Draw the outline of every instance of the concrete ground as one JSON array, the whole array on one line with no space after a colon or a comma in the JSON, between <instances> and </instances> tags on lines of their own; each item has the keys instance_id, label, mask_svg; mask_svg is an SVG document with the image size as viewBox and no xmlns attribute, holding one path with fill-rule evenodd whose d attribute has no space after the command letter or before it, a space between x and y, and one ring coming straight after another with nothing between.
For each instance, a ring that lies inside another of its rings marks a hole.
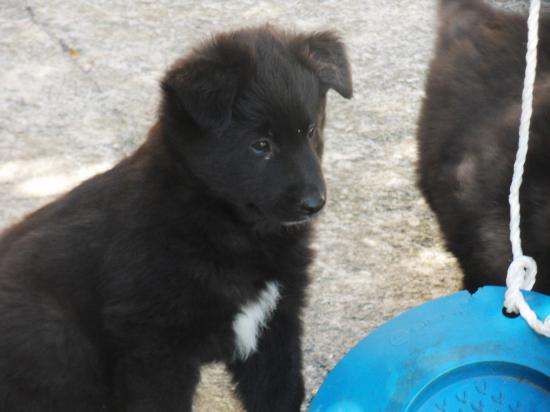
<instances>
[{"instance_id":1,"label":"concrete ground","mask_svg":"<svg viewBox=\"0 0 550 412\"><path fill-rule=\"evenodd\" d=\"M257 0L230 1L150 0L131 1L93 0L0 0L0 227L4 227L88 177L108 168L139 145L154 117L159 95L158 80L166 67L194 43L217 31L266 22L303 30L331 28L339 30L348 45L353 68L355 97L348 102L331 92L329 104L325 166L330 201L318 226L317 247L318 257L312 271L313 282L305 315L304 362L308 401L336 362L371 329L410 307L459 289L460 275L454 259L443 250L434 218L414 186L415 142L415 123L423 93L423 84L432 46L435 23L435 0L327 0L279 1ZM229 382L221 366L206 367L196 401L196 411L236 411L241 409L228 391ZM500 1L501 6L525 10L526 1Z\"/></svg>"}]
</instances>

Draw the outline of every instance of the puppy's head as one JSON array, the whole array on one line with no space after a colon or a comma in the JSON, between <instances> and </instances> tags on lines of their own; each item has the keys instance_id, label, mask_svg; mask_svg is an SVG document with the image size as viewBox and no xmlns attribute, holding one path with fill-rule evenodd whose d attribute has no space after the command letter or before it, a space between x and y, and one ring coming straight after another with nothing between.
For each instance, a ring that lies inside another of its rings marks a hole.
<instances>
[{"instance_id":1,"label":"puppy's head","mask_svg":"<svg viewBox=\"0 0 550 412\"><path fill-rule=\"evenodd\" d=\"M161 118L170 150L177 151L182 162L211 194L231 205L245 220L270 227L294 225L307 222L321 210L325 204L326 190L321 168L325 102L327 91L333 89L346 98L351 97L352 91L350 68L343 45L336 35L330 32L294 35L268 27L245 30L219 35L174 65L162 82L164 97L161 109Z\"/></svg>"}]
</instances>

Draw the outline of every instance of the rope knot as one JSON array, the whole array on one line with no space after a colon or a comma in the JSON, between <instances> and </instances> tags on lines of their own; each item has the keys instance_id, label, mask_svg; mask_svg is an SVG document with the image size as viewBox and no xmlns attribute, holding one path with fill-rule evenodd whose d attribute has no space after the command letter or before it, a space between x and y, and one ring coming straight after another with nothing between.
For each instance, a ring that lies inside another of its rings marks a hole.
<instances>
[{"instance_id":1,"label":"rope knot","mask_svg":"<svg viewBox=\"0 0 550 412\"><path fill-rule=\"evenodd\" d=\"M536 263L534 259L525 255L521 255L513 260L508 269L507 278L506 280L507 288L505 295L504 305L508 313L520 313L520 308L524 299L519 289L527 290L531 290L534 285L536 279L537 267Z\"/></svg>"},{"instance_id":2,"label":"rope knot","mask_svg":"<svg viewBox=\"0 0 550 412\"><path fill-rule=\"evenodd\" d=\"M506 284L508 288L528 290L531 290L535 284L537 271L537 265L534 259L528 256L523 255L514 259L508 268Z\"/></svg>"}]
</instances>

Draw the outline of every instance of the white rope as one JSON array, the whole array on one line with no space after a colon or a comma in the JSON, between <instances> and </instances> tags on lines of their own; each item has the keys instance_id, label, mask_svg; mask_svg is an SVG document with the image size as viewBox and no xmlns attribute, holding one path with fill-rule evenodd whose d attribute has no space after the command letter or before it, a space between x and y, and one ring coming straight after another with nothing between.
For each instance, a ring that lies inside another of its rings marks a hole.
<instances>
[{"instance_id":1,"label":"white rope","mask_svg":"<svg viewBox=\"0 0 550 412\"><path fill-rule=\"evenodd\" d=\"M521 243L520 220L520 210L519 195L528 147L530 124L532 113L533 98L537 61L537 52L540 6L540 0L531 0L528 22L528 38L526 58L526 66L522 102L518 149L514 169L509 199L510 207L510 238L512 246L513 260L508 270L504 305L508 313L520 313L533 330L542 335L550 337L550 315L543 321L539 320L537 316L524 299L521 289L531 290L536 280L537 266L535 260L523 254Z\"/></svg>"}]
</instances>

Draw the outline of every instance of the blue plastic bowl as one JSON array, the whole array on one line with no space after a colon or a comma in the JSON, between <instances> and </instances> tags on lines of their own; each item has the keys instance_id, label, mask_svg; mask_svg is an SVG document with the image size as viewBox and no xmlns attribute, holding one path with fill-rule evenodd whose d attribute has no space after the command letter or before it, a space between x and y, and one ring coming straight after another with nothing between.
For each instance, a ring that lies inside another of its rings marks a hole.
<instances>
[{"instance_id":1,"label":"blue plastic bowl","mask_svg":"<svg viewBox=\"0 0 550 412\"><path fill-rule=\"evenodd\" d=\"M328 376L310 406L309 412L460 412L550 412L550 339L538 335L532 331L521 317L511 319L502 314L502 305L505 289L501 287L484 287L473 295L465 291L435 300L409 310L376 329L345 356ZM550 314L550 297L532 292L524 292L529 305L543 318Z\"/></svg>"}]
</instances>

